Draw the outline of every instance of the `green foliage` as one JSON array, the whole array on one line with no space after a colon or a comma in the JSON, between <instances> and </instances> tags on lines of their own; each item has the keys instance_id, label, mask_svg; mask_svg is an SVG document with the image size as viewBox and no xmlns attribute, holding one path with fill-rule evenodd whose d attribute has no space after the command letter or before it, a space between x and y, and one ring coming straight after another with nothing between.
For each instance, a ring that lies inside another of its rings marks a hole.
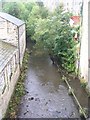
<instances>
[{"instance_id":1,"label":"green foliage","mask_svg":"<svg viewBox=\"0 0 90 120\"><path fill-rule=\"evenodd\" d=\"M33 6L37 6L33 3L29 3L17 2L6 2L3 6L3 11L8 13L12 15L25 21L26 23L26 27L27 35L29 36L30 33L31 35L31 30L30 32L29 28L33 28L31 26L32 21L31 20L29 21L30 18L29 17L31 14L31 12L33 8ZM33 20L35 19L33 18L32 18Z\"/></svg>"},{"instance_id":2,"label":"green foliage","mask_svg":"<svg viewBox=\"0 0 90 120\"><path fill-rule=\"evenodd\" d=\"M6 2L3 6L3 11L8 13L14 16L19 18L20 12L20 10L17 3L15 2Z\"/></svg>"},{"instance_id":3,"label":"green foliage","mask_svg":"<svg viewBox=\"0 0 90 120\"><path fill-rule=\"evenodd\" d=\"M31 12L28 17L27 22L27 35L30 36L32 37L30 38L32 38L35 32L35 30L37 22L39 22L40 17L42 19L43 19L47 17L48 15L47 9L45 9L42 5L42 7L35 4L34 3L34 7L33 7Z\"/></svg>"},{"instance_id":4,"label":"green foliage","mask_svg":"<svg viewBox=\"0 0 90 120\"><path fill-rule=\"evenodd\" d=\"M38 5L34 3L24 3L26 4L20 3L8 3L4 5L4 11L5 11L25 21L26 23L27 38L28 37L32 38L31 39L36 41L36 45L37 49L39 47L40 49L43 48L43 50L47 50L50 55L57 59L59 65L61 66L69 72L75 71L75 46L74 48L75 44L73 38L72 28L70 27L69 22L71 14L72 13L70 13L63 11L63 6L59 6L53 13L49 13L47 9L42 5Z\"/></svg>"},{"instance_id":5,"label":"green foliage","mask_svg":"<svg viewBox=\"0 0 90 120\"><path fill-rule=\"evenodd\" d=\"M57 60L58 58L58 64L59 64L65 69L69 72L71 72L75 70L75 51L74 53L75 49L75 43L73 39L72 30L72 29L69 24L69 22L70 14L68 13L64 13L62 9L58 8L61 10L56 10L55 13L54 13L50 16L49 16L46 18L45 19L39 18L36 24L36 25L33 38L34 39L36 40L36 45L40 43L41 41L43 44L43 46L51 55L56 57Z\"/></svg>"},{"instance_id":6,"label":"green foliage","mask_svg":"<svg viewBox=\"0 0 90 120\"><path fill-rule=\"evenodd\" d=\"M83 77L80 79L81 87L86 88L88 83L87 82Z\"/></svg>"}]
</instances>

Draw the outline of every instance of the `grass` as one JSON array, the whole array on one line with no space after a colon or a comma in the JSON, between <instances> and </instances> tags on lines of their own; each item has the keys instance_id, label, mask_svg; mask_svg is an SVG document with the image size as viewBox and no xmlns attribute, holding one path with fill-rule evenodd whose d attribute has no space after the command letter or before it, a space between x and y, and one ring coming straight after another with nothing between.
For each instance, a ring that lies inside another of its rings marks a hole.
<instances>
[{"instance_id":1,"label":"grass","mask_svg":"<svg viewBox=\"0 0 90 120\"><path fill-rule=\"evenodd\" d=\"M20 76L15 87L15 89L10 101L9 104L6 114L4 118L16 118L18 109L18 106L21 100L21 98L25 93L24 85L24 81L26 76L26 72L28 67L29 51L26 49L24 57L22 66Z\"/></svg>"}]
</instances>

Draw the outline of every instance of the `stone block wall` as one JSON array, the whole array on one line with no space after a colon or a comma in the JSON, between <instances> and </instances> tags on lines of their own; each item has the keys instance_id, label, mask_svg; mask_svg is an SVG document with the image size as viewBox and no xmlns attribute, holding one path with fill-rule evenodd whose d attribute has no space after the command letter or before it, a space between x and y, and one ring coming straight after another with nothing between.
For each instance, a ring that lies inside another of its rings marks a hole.
<instances>
[{"instance_id":1,"label":"stone block wall","mask_svg":"<svg viewBox=\"0 0 90 120\"><path fill-rule=\"evenodd\" d=\"M0 120L1 120L2 117L4 117L4 115L8 106L8 104L10 100L12 94L14 90L15 85L18 79L20 72L19 62L18 49L14 54L14 56L13 54L10 60L6 65L2 71L1 70L0 77L0 81L3 81L1 82L0 83Z\"/></svg>"},{"instance_id":2,"label":"stone block wall","mask_svg":"<svg viewBox=\"0 0 90 120\"><path fill-rule=\"evenodd\" d=\"M88 0L84 0L83 9L83 17L82 32L81 46L80 57L80 73L81 77L83 77L88 83Z\"/></svg>"},{"instance_id":3,"label":"stone block wall","mask_svg":"<svg viewBox=\"0 0 90 120\"><path fill-rule=\"evenodd\" d=\"M7 22L4 18L3 20L0 16L0 39L6 39L7 37Z\"/></svg>"},{"instance_id":4,"label":"stone block wall","mask_svg":"<svg viewBox=\"0 0 90 120\"><path fill-rule=\"evenodd\" d=\"M22 66L22 62L26 46L26 42L25 29L25 24L23 24L20 26L18 26L9 21L4 19L0 17L0 40L4 42L5 43L12 45L10 46L15 46L15 50L16 49L12 55L10 53L10 57L11 55L9 62L8 60L3 69L3 71L1 68L0 73L0 120L3 118L9 103L10 99L15 87L15 85L17 81L20 74L20 67Z\"/></svg>"},{"instance_id":5,"label":"stone block wall","mask_svg":"<svg viewBox=\"0 0 90 120\"><path fill-rule=\"evenodd\" d=\"M6 41L11 44L18 47L18 27L12 23L7 21L7 40Z\"/></svg>"},{"instance_id":6,"label":"stone block wall","mask_svg":"<svg viewBox=\"0 0 90 120\"><path fill-rule=\"evenodd\" d=\"M4 19L3 20L0 16L0 39L2 39L2 41L6 42L18 47L18 30L17 26L10 22Z\"/></svg>"}]
</instances>

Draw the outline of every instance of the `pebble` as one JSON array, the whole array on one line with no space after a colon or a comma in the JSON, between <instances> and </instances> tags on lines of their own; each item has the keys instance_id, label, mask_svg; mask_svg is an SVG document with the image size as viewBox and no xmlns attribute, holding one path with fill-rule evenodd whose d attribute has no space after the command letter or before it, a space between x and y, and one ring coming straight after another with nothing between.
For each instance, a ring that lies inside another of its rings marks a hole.
<instances>
[{"instance_id":1,"label":"pebble","mask_svg":"<svg viewBox=\"0 0 90 120\"><path fill-rule=\"evenodd\" d=\"M27 99L30 101L31 100L34 100L34 97L32 97Z\"/></svg>"},{"instance_id":2,"label":"pebble","mask_svg":"<svg viewBox=\"0 0 90 120\"><path fill-rule=\"evenodd\" d=\"M47 102L44 104L47 105L49 103Z\"/></svg>"},{"instance_id":3,"label":"pebble","mask_svg":"<svg viewBox=\"0 0 90 120\"><path fill-rule=\"evenodd\" d=\"M40 101L40 99L39 98L35 98L35 101Z\"/></svg>"},{"instance_id":4,"label":"pebble","mask_svg":"<svg viewBox=\"0 0 90 120\"><path fill-rule=\"evenodd\" d=\"M30 92L26 91L24 92L28 93Z\"/></svg>"},{"instance_id":5,"label":"pebble","mask_svg":"<svg viewBox=\"0 0 90 120\"><path fill-rule=\"evenodd\" d=\"M26 107L29 107L27 104Z\"/></svg>"},{"instance_id":6,"label":"pebble","mask_svg":"<svg viewBox=\"0 0 90 120\"><path fill-rule=\"evenodd\" d=\"M61 113L61 111L56 111L57 113Z\"/></svg>"}]
</instances>

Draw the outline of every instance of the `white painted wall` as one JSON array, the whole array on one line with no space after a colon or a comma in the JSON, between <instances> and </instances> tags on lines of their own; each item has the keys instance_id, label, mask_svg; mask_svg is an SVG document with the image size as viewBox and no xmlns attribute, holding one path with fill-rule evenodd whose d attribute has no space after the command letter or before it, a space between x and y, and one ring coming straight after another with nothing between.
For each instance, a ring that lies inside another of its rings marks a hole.
<instances>
[{"instance_id":1,"label":"white painted wall","mask_svg":"<svg viewBox=\"0 0 90 120\"><path fill-rule=\"evenodd\" d=\"M60 0L43 0L44 6L48 8L46 9L49 9L49 11L53 12L57 6L56 3Z\"/></svg>"},{"instance_id":2,"label":"white painted wall","mask_svg":"<svg viewBox=\"0 0 90 120\"><path fill-rule=\"evenodd\" d=\"M84 78L88 83L88 0L84 0L83 11L83 19L82 32L81 46L80 57L80 69L81 77L85 77Z\"/></svg>"},{"instance_id":3,"label":"white painted wall","mask_svg":"<svg viewBox=\"0 0 90 120\"><path fill-rule=\"evenodd\" d=\"M79 4L83 1L81 0L65 0L63 1L64 7L64 9L68 10L74 14L76 15L80 14L80 9L81 5Z\"/></svg>"},{"instance_id":4,"label":"white painted wall","mask_svg":"<svg viewBox=\"0 0 90 120\"><path fill-rule=\"evenodd\" d=\"M90 60L90 0L89 0L88 5L88 57ZM88 82L89 92L90 90L90 69L89 67L88 74ZM89 65L90 67L90 62Z\"/></svg>"}]
</instances>

